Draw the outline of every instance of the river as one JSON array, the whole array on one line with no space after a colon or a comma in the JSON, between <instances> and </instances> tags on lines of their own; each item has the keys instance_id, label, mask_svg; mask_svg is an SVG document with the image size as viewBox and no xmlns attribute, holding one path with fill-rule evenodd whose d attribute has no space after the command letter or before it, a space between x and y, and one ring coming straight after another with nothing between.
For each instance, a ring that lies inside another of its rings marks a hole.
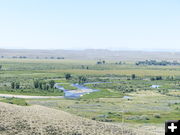
<instances>
[{"instance_id":1,"label":"river","mask_svg":"<svg viewBox=\"0 0 180 135\"><path fill-rule=\"evenodd\" d=\"M100 91L97 89L93 89L89 88L86 86L84 85L88 84L92 84L105 83L113 83L111 82L90 82L82 84L75 83L77 84L72 84L70 85L77 88L77 90L68 90L66 89L62 86L60 85L64 83L56 83L55 86L57 88L64 91L65 94L63 95L67 98L78 98L86 94L90 94L89 93Z\"/></svg>"}]
</instances>

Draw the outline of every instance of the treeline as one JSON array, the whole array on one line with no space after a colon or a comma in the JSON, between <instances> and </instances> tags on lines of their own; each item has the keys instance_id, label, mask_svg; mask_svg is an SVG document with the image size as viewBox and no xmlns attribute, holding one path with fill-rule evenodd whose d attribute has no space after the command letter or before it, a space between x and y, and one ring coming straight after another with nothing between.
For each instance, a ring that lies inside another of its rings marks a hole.
<instances>
[{"instance_id":1,"label":"treeline","mask_svg":"<svg viewBox=\"0 0 180 135\"><path fill-rule=\"evenodd\" d=\"M66 59L63 57L52 57L54 56L46 57L41 57L37 56L35 57L21 56L15 56L9 57L1 56L0 58L7 58L20 59L34 58L37 59Z\"/></svg>"},{"instance_id":2,"label":"treeline","mask_svg":"<svg viewBox=\"0 0 180 135\"><path fill-rule=\"evenodd\" d=\"M118 65L127 64L124 62L120 61L113 63L108 63L104 60L99 60L95 63L99 65L100 64L114 64Z\"/></svg>"},{"instance_id":3,"label":"treeline","mask_svg":"<svg viewBox=\"0 0 180 135\"><path fill-rule=\"evenodd\" d=\"M96 64L106 64L106 61L104 60L98 60Z\"/></svg>"},{"instance_id":4,"label":"treeline","mask_svg":"<svg viewBox=\"0 0 180 135\"><path fill-rule=\"evenodd\" d=\"M54 88L55 82L54 80L51 80L47 82L43 80L34 80L33 85L34 83L34 88L44 90L48 90Z\"/></svg>"},{"instance_id":5,"label":"treeline","mask_svg":"<svg viewBox=\"0 0 180 135\"><path fill-rule=\"evenodd\" d=\"M139 61L134 64L139 65L158 65L162 66L171 65L180 65L180 63L179 63L176 61L171 62L167 61L162 61L150 60L146 60L144 61Z\"/></svg>"},{"instance_id":6,"label":"treeline","mask_svg":"<svg viewBox=\"0 0 180 135\"><path fill-rule=\"evenodd\" d=\"M115 62L116 65L120 65L125 64L125 62L119 61L120 62Z\"/></svg>"},{"instance_id":7,"label":"treeline","mask_svg":"<svg viewBox=\"0 0 180 135\"><path fill-rule=\"evenodd\" d=\"M52 57L45 57L45 59L66 59L63 57L56 57L50 56ZM36 58L37 58L37 57L36 56Z\"/></svg>"},{"instance_id":8,"label":"treeline","mask_svg":"<svg viewBox=\"0 0 180 135\"><path fill-rule=\"evenodd\" d=\"M36 89L46 90L53 89L55 84L55 81L53 80L48 81L40 80L34 80L33 82L33 86L32 87ZM12 82L11 83L11 88L14 89L21 89L22 87L20 84L20 82L16 82L14 81Z\"/></svg>"},{"instance_id":9,"label":"treeline","mask_svg":"<svg viewBox=\"0 0 180 135\"><path fill-rule=\"evenodd\" d=\"M77 77L72 78L74 77L69 73L68 73L66 74L65 75L65 79L68 80L73 80L73 79L77 81L75 82L79 82L77 83L81 84L85 83L88 79L87 77L82 75Z\"/></svg>"},{"instance_id":10,"label":"treeline","mask_svg":"<svg viewBox=\"0 0 180 135\"><path fill-rule=\"evenodd\" d=\"M155 77L151 77L150 79L151 81L158 80L163 80L162 76L157 76Z\"/></svg>"},{"instance_id":11,"label":"treeline","mask_svg":"<svg viewBox=\"0 0 180 135\"><path fill-rule=\"evenodd\" d=\"M29 57L25 56L12 56L12 58L16 58L25 59Z\"/></svg>"},{"instance_id":12,"label":"treeline","mask_svg":"<svg viewBox=\"0 0 180 135\"><path fill-rule=\"evenodd\" d=\"M11 88L14 89L20 89L20 82L11 82Z\"/></svg>"}]
</instances>

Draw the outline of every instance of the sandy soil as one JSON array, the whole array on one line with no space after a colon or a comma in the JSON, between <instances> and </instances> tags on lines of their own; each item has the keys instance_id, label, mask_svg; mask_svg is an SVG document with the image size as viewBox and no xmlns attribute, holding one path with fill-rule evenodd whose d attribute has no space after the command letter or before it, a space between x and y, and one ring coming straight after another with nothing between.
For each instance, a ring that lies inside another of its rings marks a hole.
<instances>
[{"instance_id":1,"label":"sandy soil","mask_svg":"<svg viewBox=\"0 0 180 135\"><path fill-rule=\"evenodd\" d=\"M23 95L19 95L5 94L0 94L0 97L13 98L11 97L18 98L31 99L40 99L53 98L64 98L64 96L33 96Z\"/></svg>"},{"instance_id":2,"label":"sandy soil","mask_svg":"<svg viewBox=\"0 0 180 135\"><path fill-rule=\"evenodd\" d=\"M138 131L133 130L118 124L104 123L98 122L73 115L66 112L37 105L29 106L23 107L25 106L19 106L0 102L0 134L3 135L57 135L122 135L120 134L127 135L150 135L150 133Z\"/></svg>"}]
</instances>

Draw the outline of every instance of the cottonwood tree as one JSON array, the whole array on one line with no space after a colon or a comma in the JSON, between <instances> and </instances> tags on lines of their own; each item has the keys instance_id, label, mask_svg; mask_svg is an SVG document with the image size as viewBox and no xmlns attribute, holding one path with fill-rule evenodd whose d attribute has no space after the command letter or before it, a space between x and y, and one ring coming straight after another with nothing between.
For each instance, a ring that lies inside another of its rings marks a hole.
<instances>
[{"instance_id":1,"label":"cottonwood tree","mask_svg":"<svg viewBox=\"0 0 180 135\"><path fill-rule=\"evenodd\" d=\"M18 89L20 88L20 82L16 82L15 84L15 88Z\"/></svg>"},{"instance_id":2,"label":"cottonwood tree","mask_svg":"<svg viewBox=\"0 0 180 135\"><path fill-rule=\"evenodd\" d=\"M11 88L14 89L15 89L15 82L11 82Z\"/></svg>"},{"instance_id":3,"label":"cottonwood tree","mask_svg":"<svg viewBox=\"0 0 180 135\"><path fill-rule=\"evenodd\" d=\"M86 82L87 79L86 76L80 76L78 77L79 83L79 84L82 83Z\"/></svg>"},{"instance_id":4,"label":"cottonwood tree","mask_svg":"<svg viewBox=\"0 0 180 135\"><path fill-rule=\"evenodd\" d=\"M65 75L66 80L70 80L72 76L70 76L72 75L68 73L66 74Z\"/></svg>"},{"instance_id":5,"label":"cottonwood tree","mask_svg":"<svg viewBox=\"0 0 180 135\"><path fill-rule=\"evenodd\" d=\"M132 79L133 81L136 77L135 73L134 75L133 73L131 77Z\"/></svg>"},{"instance_id":6,"label":"cottonwood tree","mask_svg":"<svg viewBox=\"0 0 180 135\"><path fill-rule=\"evenodd\" d=\"M39 81L38 80L34 80L34 88L38 88L39 86Z\"/></svg>"},{"instance_id":7,"label":"cottonwood tree","mask_svg":"<svg viewBox=\"0 0 180 135\"><path fill-rule=\"evenodd\" d=\"M49 82L50 88L53 88L55 84L55 81L54 80L50 80Z\"/></svg>"}]
</instances>

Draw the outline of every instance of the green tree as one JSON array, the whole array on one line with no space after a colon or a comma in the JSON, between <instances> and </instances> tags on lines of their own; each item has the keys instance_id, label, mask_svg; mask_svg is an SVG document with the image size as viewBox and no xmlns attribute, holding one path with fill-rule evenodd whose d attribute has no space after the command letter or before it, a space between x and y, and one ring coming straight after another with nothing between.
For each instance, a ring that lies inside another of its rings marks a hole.
<instances>
[{"instance_id":1,"label":"green tree","mask_svg":"<svg viewBox=\"0 0 180 135\"><path fill-rule=\"evenodd\" d=\"M50 80L49 82L50 88L53 88L55 84L55 81L54 80Z\"/></svg>"},{"instance_id":2,"label":"green tree","mask_svg":"<svg viewBox=\"0 0 180 135\"><path fill-rule=\"evenodd\" d=\"M15 89L15 82L11 82L11 88L14 89Z\"/></svg>"},{"instance_id":3,"label":"green tree","mask_svg":"<svg viewBox=\"0 0 180 135\"><path fill-rule=\"evenodd\" d=\"M66 74L65 75L66 80L70 80L72 76L70 76L72 75L68 73Z\"/></svg>"},{"instance_id":4,"label":"green tree","mask_svg":"<svg viewBox=\"0 0 180 135\"><path fill-rule=\"evenodd\" d=\"M16 82L15 84L15 88L18 89L20 88L20 82Z\"/></svg>"},{"instance_id":5,"label":"green tree","mask_svg":"<svg viewBox=\"0 0 180 135\"><path fill-rule=\"evenodd\" d=\"M156 80L162 80L162 76L156 76Z\"/></svg>"},{"instance_id":6,"label":"green tree","mask_svg":"<svg viewBox=\"0 0 180 135\"><path fill-rule=\"evenodd\" d=\"M42 84L42 89L45 90L46 90L46 82L43 81Z\"/></svg>"},{"instance_id":7,"label":"green tree","mask_svg":"<svg viewBox=\"0 0 180 135\"><path fill-rule=\"evenodd\" d=\"M131 75L132 80L134 80L136 77L136 75L134 74Z\"/></svg>"},{"instance_id":8,"label":"green tree","mask_svg":"<svg viewBox=\"0 0 180 135\"><path fill-rule=\"evenodd\" d=\"M39 81L38 80L34 80L34 88L38 88L39 86Z\"/></svg>"},{"instance_id":9,"label":"green tree","mask_svg":"<svg viewBox=\"0 0 180 135\"><path fill-rule=\"evenodd\" d=\"M153 81L156 79L153 77L151 77L150 80Z\"/></svg>"},{"instance_id":10,"label":"green tree","mask_svg":"<svg viewBox=\"0 0 180 135\"><path fill-rule=\"evenodd\" d=\"M82 83L86 82L87 78L84 76L80 76L78 77L79 83L79 84Z\"/></svg>"},{"instance_id":11,"label":"green tree","mask_svg":"<svg viewBox=\"0 0 180 135\"><path fill-rule=\"evenodd\" d=\"M42 87L43 83L42 81L39 81L39 88L42 89L43 89L43 85Z\"/></svg>"},{"instance_id":12,"label":"green tree","mask_svg":"<svg viewBox=\"0 0 180 135\"><path fill-rule=\"evenodd\" d=\"M49 85L46 85L46 89L48 92L49 88Z\"/></svg>"}]
</instances>

